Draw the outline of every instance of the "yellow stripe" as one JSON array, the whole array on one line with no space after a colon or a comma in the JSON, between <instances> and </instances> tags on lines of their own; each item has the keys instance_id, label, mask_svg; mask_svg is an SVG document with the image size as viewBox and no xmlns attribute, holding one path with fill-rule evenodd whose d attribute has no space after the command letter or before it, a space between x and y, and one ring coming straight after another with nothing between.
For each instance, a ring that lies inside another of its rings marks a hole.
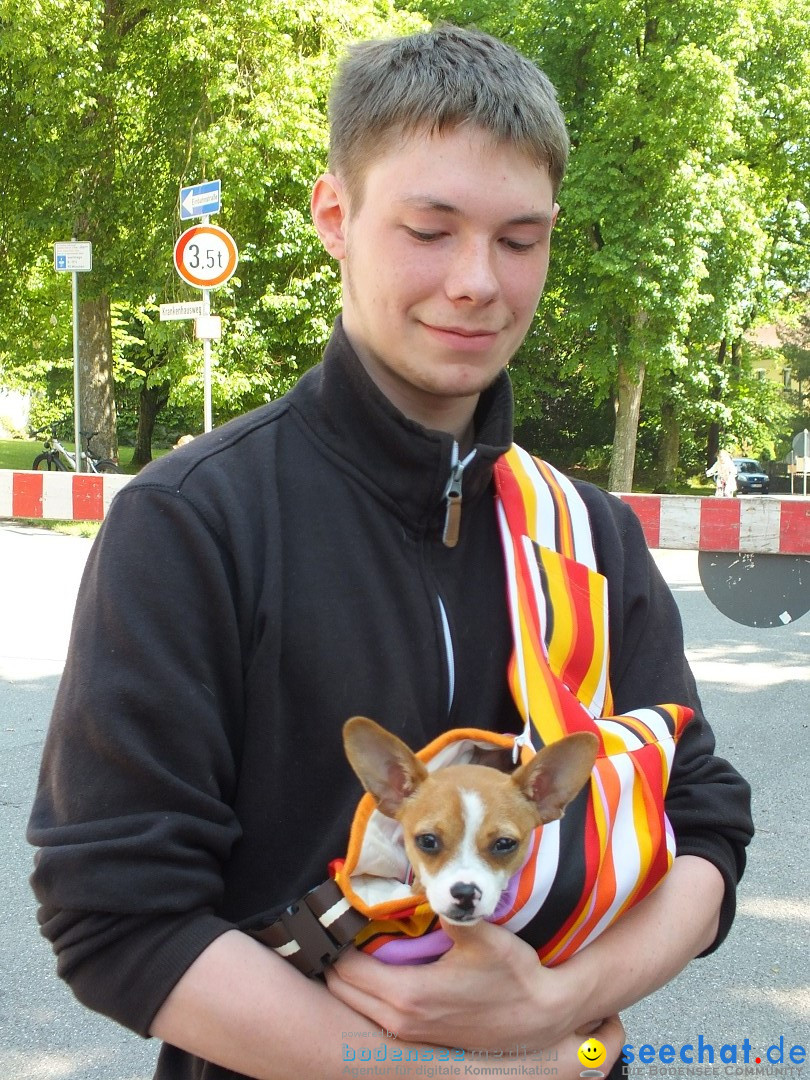
<instances>
[{"instance_id":1,"label":"yellow stripe","mask_svg":"<svg viewBox=\"0 0 810 1080\"><path fill-rule=\"evenodd\" d=\"M566 579L561 574L559 561L555 560L556 565L552 566L550 560L543 559L553 617L553 625L551 639L548 645L550 665L556 674L563 670L571 652L574 633L574 622L571 601Z\"/></svg>"},{"instance_id":2,"label":"yellow stripe","mask_svg":"<svg viewBox=\"0 0 810 1080\"><path fill-rule=\"evenodd\" d=\"M584 703L595 706L600 711L603 705L601 700L593 701L604 675L605 683L607 682L607 667L608 653L606 600L605 591L606 587L605 580L601 575L589 574L589 605L594 635L592 659L581 685L579 696Z\"/></svg>"}]
</instances>

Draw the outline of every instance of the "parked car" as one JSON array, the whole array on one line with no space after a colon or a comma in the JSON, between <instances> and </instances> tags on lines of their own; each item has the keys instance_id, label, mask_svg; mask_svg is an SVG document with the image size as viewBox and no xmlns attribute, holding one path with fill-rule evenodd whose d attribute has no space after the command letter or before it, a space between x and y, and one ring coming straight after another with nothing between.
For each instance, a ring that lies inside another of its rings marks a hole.
<instances>
[{"instance_id":1,"label":"parked car","mask_svg":"<svg viewBox=\"0 0 810 1080\"><path fill-rule=\"evenodd\" d=\"M738 492L742 494L756 493L767 494L769 490L769 478L757 460L748 458L733 458L737 471L736 481Z\"/></svg>"}]
</instances>

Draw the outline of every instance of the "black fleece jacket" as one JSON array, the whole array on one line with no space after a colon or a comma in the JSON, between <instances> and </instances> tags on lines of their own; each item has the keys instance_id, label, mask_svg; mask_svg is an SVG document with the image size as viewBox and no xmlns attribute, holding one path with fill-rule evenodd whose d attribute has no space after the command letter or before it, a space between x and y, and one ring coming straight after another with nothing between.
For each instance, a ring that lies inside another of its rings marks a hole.
<instances>
[{"instance_id":1,"label":"black fleece jacket","mask_svg":"<svg viewBox=\"0 0 810 1080\"><path fill-rule=\"evenodd\" d=\"M345 851L351 817L361 790L342 753L341 727L352 714L368 714L418 748L449 727L522 728L504 678L511 646L502 555L493 502L492 464L511 442L512 398L505 373L482 397L476 417L476 455L464 471L460 542L451 550L441 540L453 439L404 419L369 380L338 324L323 361L277 402L239 418L151 465L118 494L89 557L78 600L69 653L47 740L28 839L39 849L32 881L42 930L58 954L58 969L82 1002L144 1035L175 982L216 936L281 908L326 878L328 862ZM752 829L747 783L717 756L684 655L677 607L648 554L637 519L622 502L589 485L579 486L591 514L599 568L609 581L611 676L617 712L672 700L698 710L678 748L666 805L681 852L702 856L717 865L727 884L717 945L733 919L735 889ZM234 1077L166 1046L157 1077Z\"/></svg>"}]
</instances>

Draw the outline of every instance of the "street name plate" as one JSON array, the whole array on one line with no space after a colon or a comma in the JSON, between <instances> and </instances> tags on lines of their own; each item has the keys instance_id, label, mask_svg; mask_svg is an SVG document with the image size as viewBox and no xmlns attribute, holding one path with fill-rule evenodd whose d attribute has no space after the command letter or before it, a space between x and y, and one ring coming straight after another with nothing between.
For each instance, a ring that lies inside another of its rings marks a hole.
<instances>
[{"instance_id":1,"label":"street name plate","mask_svg":"<svg viewBox=\"0 0 810 1080\"><path fill-rule=\"evenodd\" d=\"M204 315L204 304L202 300L195 302L186 302L165 304L161 304L159 308L160 316L160 321L167 321L198 318Z\"/></svg>"}]
</instances>

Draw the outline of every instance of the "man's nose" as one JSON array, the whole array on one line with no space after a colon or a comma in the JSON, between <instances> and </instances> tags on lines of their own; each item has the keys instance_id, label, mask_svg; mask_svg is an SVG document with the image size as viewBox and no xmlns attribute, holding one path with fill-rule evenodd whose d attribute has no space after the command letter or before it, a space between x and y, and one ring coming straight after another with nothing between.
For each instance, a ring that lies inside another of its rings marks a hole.
<instances>
[{"instance_id":1,"label":"man's nose","mask_svg":"<svg viewBox=\"0 0 810 1080\"><path fill-rule=\"evenodd\" d=\"M447 274L446 285L447 294L452 301L467 301L479 304L487 303L495 297L499 290L499 284L494 264L494 254L488 242L478 241L460 246L455 253Z\"/></svg>"}]
</instances>

